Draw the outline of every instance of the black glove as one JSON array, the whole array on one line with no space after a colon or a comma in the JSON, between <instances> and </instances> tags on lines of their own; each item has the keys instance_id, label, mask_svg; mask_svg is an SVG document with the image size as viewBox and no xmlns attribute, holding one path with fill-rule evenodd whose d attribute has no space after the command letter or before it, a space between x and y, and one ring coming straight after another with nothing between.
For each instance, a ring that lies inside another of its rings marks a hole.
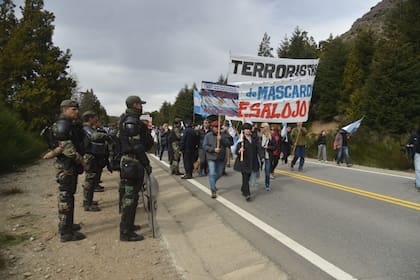
<instances>
[{"instance_id":1,"label":"black glove","mask_svg":"<svg viewBox=\"0 0 420 280\"><path fill-rule=\"evenodd\" d=\"M146 171L149 176L152 172L152 167L150 165L146 165L145 168Z\"/></svg>"}]
</instances>

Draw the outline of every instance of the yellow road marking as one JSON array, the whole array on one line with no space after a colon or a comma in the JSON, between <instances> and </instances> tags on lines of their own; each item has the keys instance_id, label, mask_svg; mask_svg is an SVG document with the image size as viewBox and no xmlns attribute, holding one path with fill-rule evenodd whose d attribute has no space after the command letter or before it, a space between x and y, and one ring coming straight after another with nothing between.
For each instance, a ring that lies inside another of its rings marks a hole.
<instances>
[{"instance_id":1,"label":"yellow road marking","mask_svg":"<svg viewBox=\"0 0 420 280\"><path fill-rule=\"evenodd\" d=\"M384 195L367 191L352 187L342 185L327 181L314 178L295 173L277 169L275 172L280 174L299 179L305 181L318 184L323 186L340 190L356 194L362 196L390 203L409 208L417 210L420 210L420 204Z\"/></svg>"}]
</instances>

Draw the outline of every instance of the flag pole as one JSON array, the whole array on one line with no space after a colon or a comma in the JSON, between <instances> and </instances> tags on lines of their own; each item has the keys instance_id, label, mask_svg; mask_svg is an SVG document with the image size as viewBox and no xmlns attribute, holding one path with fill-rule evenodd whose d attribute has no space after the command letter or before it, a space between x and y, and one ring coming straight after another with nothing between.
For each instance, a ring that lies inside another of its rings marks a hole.
<instances>
[{"instance_id":1,"label":"flag pole","mask_svg":"<svg viewBox=\"0 0 420 280\"><path fill-rule=\"evenodd\" d=\"M245 123L245 117L243 120L242 131L241 130L242 139L241 146L240 161L242 162L244 158L244 150L243 152L244 146L244 135L243 130L244 132L243 126Z\"/></svg>"},{"instance_id":2,"label":"flag pole","mask_svg":"<svg viewBox=\"0 0 420 280\"><path fill-rule=\"evenodd\" d=\"M217 146L215 147L220 148L220 143L219 136L221 135L220 126L221 120L221 116L219 113L218 118L218 128L217 133L218 137L217 142Z\"/></svg>"}]
</instances>

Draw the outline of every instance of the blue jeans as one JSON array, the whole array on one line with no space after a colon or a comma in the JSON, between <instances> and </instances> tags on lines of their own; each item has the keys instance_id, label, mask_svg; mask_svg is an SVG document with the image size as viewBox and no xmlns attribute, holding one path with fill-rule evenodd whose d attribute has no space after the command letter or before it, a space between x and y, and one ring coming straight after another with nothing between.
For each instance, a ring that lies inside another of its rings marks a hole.
<instances>
[{"instance_id":1,"label":"blue jeans","mask_svg":"<svg viewBox=\"0 0 420 280\"><path fill-rule=\"evenodd\" d=\"M343 154L344 156L344 157L346 164L348 164L350 163L350 159L348 150L348 146L344 146L342 147L338 150L337 159L337 163L338 165L341 161Z\"/></svg>"},{"instance_id":2,"label":"blue jeans","mask_svg":"<svg viewBox=\"0 0 420 280\"><path fill-rule=\"evenodd\" d=\"M264 161L265 169L265 186L266 188L270 188L270 181L271 165L271 161L269 159L265 159Z\"/></svg>"},{"instance_id":3,"label":"blue jeans","mask_svg":"<svg viewBox=\"0 0 420 280\"><path fill-rule=\"evenodd\" d=\"M298 158L300 158L299 165L299 169L302 169L304 164L305 158L305 146L296 146L295 153L294 157L291 164L292 164L293 167L296 163Z\"/></svg>"},{"instance_id":4,"label":"blue jeans","mask_svg":"<svg viewBox=\"0 0 420 280\"><path fill-rule=\"evenodd\" d=\"M416 188L419 188L420 190L420 153L415 153L414 158L415 176L415 182Z\"/></svg>"},{"instance_id":5,"label":"blue jeans","mask_svg":"<svg viewBox=\"0 0 420 280\"><path fill-rule=\"evenodd\" d=\"M216 183L218 179L222 176L224 165L224 161L222 160L215 160L217 161L212 160L208 160L208 175L210 187L212 191L215 191L216 189Z\"/></svg>"}]
</instances>

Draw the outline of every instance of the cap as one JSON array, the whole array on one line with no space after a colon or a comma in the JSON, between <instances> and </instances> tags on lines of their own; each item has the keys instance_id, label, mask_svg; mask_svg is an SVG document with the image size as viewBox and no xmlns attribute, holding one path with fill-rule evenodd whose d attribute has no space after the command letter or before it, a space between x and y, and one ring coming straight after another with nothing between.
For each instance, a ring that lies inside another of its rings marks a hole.
<instances>
[{"instance_id":1,"label":"cap","mask_svg":"<svg viewBox=\"0 0 420 280\"><path fill-rule=\"evenodd\" d=\"M245 129L252 129L252 125L248 123L245 123L242 128Z\"/></svg>"},{"instance_id":2,"label":"cap","mask_svg":"<svg viewBox=\"0 0 420 280\"><path fill-rule=\"evenodd\" d=\"M128 96L126 100L126 104L128 108L131 108L135 103L146 104L146 102L142 100L141 99L140 97L136 96Z\"/></svg>"},{"instance_id":3,"label":"cap","mask_svg":"<svg viewBox=\"0 0 420 280\"><path fill-rule=\"evenodd\" d=\"M65 100L63 100L60 105L61 108L68 107L74 107L79 108L79 105L77 101L69 99Z\"/></svg>"},{"instance_id":4,"label":"cap","mask_svg":"<svg viewBox=\"0 0 420 280\"><path fill-rule=\"evenodd\" d=\"M219 126L218 121L213 121L211 124L212 127L218 127Z\"/></svg>"},{"instance_id":5,"label":"cap","mask_svg":"<svg viewBox=\"0 0 420 280\"><path fill-rule=\"evenodd\" d=\"M93 111L89 111L91 110L84 112L82 115L82 117L83 119L91 117L96 116L96 113Z\"/></svg>"},{"instance_id":6,"label":"cap","mask_svg":"<svg viewBox=\"0 0 420 280\"><path fill-rule=\"evenodd\" d=\"M177 118L174 119L174 123L179 123L183 120L182 119L177 117Z\"/></svg>"}]
</instances>

